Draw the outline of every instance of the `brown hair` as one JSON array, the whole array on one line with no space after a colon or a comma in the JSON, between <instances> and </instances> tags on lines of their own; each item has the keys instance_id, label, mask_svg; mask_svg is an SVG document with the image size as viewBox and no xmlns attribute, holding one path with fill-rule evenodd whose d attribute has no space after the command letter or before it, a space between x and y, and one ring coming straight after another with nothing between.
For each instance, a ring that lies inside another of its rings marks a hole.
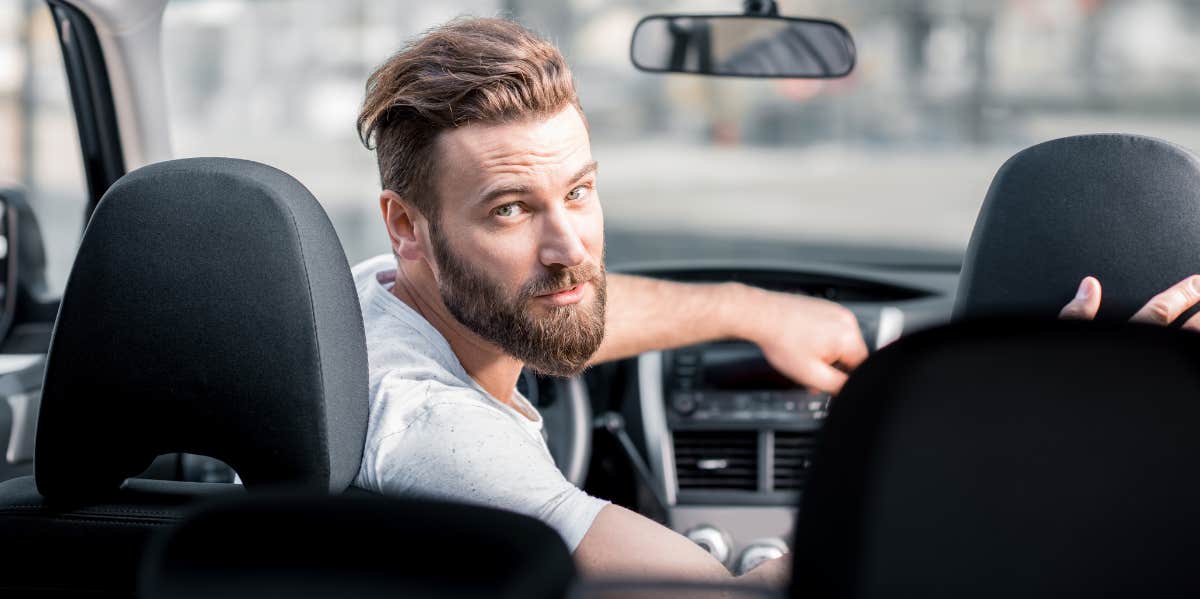
<instances>
[{"instance_id":1,"label":"brown hair","mask_svg":"<svg viewBox=\"0 0 1200 599\"><path fill-rule=\"evenodd\" d=\"M376 150L382 186L411 202L433 223L438 211L434 182L436 172L434 143L440 132L475 122L500 123L553 114L570 104L581 110L569 68L559 49L520 25L500 18L460 18L435 28L412 41L375 70L367 79L365 100L356 124L363 145Z\"/></svg>"}]
</instances>

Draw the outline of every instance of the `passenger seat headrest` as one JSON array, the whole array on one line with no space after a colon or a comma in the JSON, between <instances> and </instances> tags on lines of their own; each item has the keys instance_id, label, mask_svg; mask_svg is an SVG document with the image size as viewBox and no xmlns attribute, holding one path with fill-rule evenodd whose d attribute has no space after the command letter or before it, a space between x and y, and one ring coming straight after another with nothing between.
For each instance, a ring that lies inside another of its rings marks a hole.
<instances>
[{"instance_id":1,"label":"passenger seat headrest","mask_svg":"<svg viewBox=\"0 0 1200 599\"><path fill-rule=\"evenodd\" d=\"M1030 147L1009 159L997 172L981 209L966 254L954 312L955 318L1013 315L1054 317L1073 296L1083 276L1094 275L1102 282L1102 303L1098 319L1127 320L1156 293L1200 270L1200 163L1195 155L1180 146L1149 137L1118 134L1099 134L1061 138Z\"/></svg>"},{"instance_id":2,"label":"passenger seat headrest","mask_svg":"<svg viewBox=\"0 0 1200 599\"><path fill-rule=\"evenodd\" d=\"M301 183L275 168L249 161L224 158L192 158L149 165L124 176L105 193L86 229L65 291L49 350L37 435L35 474L39 492L49 499L93 496L117 490L126 478L139 474L159 454L181 452L212 456L233 466L248 488L280 482L334 493L347 488L359 468L367 418L367 370L362 318L346 258L327 215Z\"/></svg>"}]
</instances>

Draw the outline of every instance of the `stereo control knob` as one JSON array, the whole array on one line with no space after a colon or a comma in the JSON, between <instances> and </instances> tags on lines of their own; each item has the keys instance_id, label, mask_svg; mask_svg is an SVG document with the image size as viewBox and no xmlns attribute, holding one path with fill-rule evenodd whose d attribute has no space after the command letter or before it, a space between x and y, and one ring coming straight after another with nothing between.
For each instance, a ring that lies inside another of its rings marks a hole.
<instances>
[{"instance_id":1,"label":"stereo control knob","mask_svg":"<svg viewBox=\"0 0 1200 599\"><path fill-rule=\"evenodd\" d=\"M685 536L707 551L711 555L723 564L727 562L730 555L732 545L728 535L719 529L710 525L700 525L686 531Z\"/></svg>"},{"instance_id":2,"label":"stereo control knob","mask_svg":"<svg viewBox=\"0 0 1200 599\"><path fill-rule=\"evenodd\" d=\"M764 539L752 543L741 552L736 561L734 573L740 576L766 561L780 557L787 553L787 546L779 539Z\"/></svg>"},{"instance_id":3,"label":"stereo control knob","mask_svg":"<svg viewBox=\"0 0 1200 599\"><path fill-rule=\"evenodd\" d=\"M681 415L687 416L694 412L698 407L698 403L692 395L688 394L677 394L672 401L672 408Z\"/></svg>"}]
</instances>

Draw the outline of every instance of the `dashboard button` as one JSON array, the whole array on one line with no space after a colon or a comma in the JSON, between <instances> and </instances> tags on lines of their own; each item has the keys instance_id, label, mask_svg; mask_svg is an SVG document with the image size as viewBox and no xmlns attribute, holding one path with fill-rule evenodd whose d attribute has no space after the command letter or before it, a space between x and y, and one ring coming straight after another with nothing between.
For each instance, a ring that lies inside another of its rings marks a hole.
<instances>
[{"instance_id":1,"label":"dashboard button","mask_svg":"<svg viewBox=\"0 0 1200 599\"><path fill-rule=\"evenodd\" d=\"M685 416L692 414L696 409L698 404L695 398L690 394L676 394L673 399L672 404L672 408L678 413Z\"/></svg>"},{"instance_id":2,"label":"dashboard button","mask_svg":"<svg viewBox=\"0 0 1200 599\"><path fill-rule=\"evenodd\" d=\"M745 574L764 562L780 557L787 553L787 547L780 539L764 539L751 544L744 549L735 561L733 572L739 576Z\"/></svg>"},{"instance_id":3,"label":"dashboard button","mask_svg":"<svg viewBox=\"0 0 1200 599\"><path fill-rule=\"evenodd\" d=\"M728 535L722 530L710 525L700 525L685 532L684 535L702 548L723 564L727 562L731 554L732 544Z\"/></svg>"},{"instance_id":4,"label":"dashboard button","mask_svg":"<svg viewBox=\"0 0 1200 599\"><path fill-rule=\"evenodd\" d=\"M699 361L699 356L694 353L677 353L675 356L675 361L681 365L696 365Z\"/></svg>"}]
</instances>

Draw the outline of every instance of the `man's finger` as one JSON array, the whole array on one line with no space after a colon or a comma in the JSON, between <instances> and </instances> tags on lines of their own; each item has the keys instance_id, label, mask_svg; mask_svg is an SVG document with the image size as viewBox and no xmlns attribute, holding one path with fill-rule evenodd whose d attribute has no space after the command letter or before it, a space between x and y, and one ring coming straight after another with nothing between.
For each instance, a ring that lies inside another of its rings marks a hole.
<instances>
[{"instance_id":1,"label":"man's finger","mask_svg":"<svg viewBox=\"0 0 1200 599\"><path fill-rule=\"evenodd\" d=\"M1200 332L1200 311L1190 317L1182 326L1181 329L1189 330L1195 332Z\"/></svg>"},{"instance_id":2,"label":"man's finger","mask_svg":"<svg viewBox=\"0 0 1200 599\"><path fill-rule=\"evenodd\" d=\"M1100 306L1102 291L1100 283L1095 277L1087 276L1082 280L1075 297L1060 311L1059 318L1064 319L1093 320Z\"/></svg>"},{"instance_id":3,"label":"man's finger","mask_svg":"<svg viewBox=\"0 0 1200 599\"><path fill-rule=\"evenodd\" d=\"M819 391L834 394L838 393L841 389L848 377L846 374L829 365L819 362L811 362L793 378L806 385Z\"/></svg>"},{"instance_id":4,"label":"man's finger","mask_svg":"<svg viewBox=\"0 0 1200 599\"><path fill-rule=\"evenodd\" d=\"M1166 325L1171 323L1191 307L1200 301L1200 275L1192 275L1155 296L1132 317L1131 321L1151 324Z\"/></svg>"},{"instance_id":5,"label":"man's finger","mask_svg":"<svg viewBox=\"0 0 1200 599\"><path fill-rule=\"evenodd\" d=\"M850 334L852 336L837 362L839 364L849 369L854 369L868 357L869 352L865 341L857 328Z\"/></svg>"}]
</instances>

